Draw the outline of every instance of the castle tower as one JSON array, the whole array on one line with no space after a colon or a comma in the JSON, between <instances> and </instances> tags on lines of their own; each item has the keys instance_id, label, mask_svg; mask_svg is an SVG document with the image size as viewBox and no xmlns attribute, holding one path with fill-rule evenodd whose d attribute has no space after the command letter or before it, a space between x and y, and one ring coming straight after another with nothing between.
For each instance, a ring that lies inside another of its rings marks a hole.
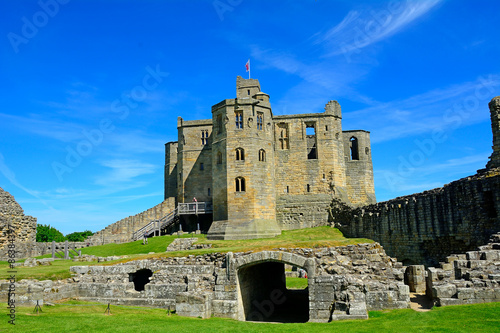
<instances>
[{"instance_id":1,"label":"castle tower","mask_svg":"<svg viewBox=\"0 0 500 333\"><path fill-rule=\"evenodd\" d=\"M268 237L273 237L281 233L276 221L276 199L274 181L274 157L272 117L272 113L268 95L260 91L259 80L237 77L237 98L225 100L212 107L212 118L213 126L212 141L212 150L213 222L208 234L208 239L244 239Z\"/></svg>"},{"instance_id":2,"label":"castle tower","mask_svg":"<svg viewBox=\"0 0 500 333\"><path fill-rule=\"evenodd\" d=\"M492 99L489 104L490 113L492 130L493 134L493 152L489 159L486 167L489 169L493 168L500 167L500 95Z\"/></svg>"}]
</instances>

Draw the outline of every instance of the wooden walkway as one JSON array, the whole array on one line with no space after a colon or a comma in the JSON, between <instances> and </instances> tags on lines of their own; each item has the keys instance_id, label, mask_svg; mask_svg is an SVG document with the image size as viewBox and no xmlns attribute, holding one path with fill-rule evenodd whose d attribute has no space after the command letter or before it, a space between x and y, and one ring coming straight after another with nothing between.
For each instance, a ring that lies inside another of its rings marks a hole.
<instances>
[{"instance_id":1,"label":"wooden walkway","mask_svg":"<svg viewBox=\"0 0 500 333\"><path fill-rule=\"evenodd\" d=\"M211 202L192 202L190 203L179 203L177 207L172 211L170 213L159 219L152 221L145 226L135 231L132 236L132 241L133 241L156 234L161 235L161 230L173 225L179 221L179 215L187 215L210 214L213 212L213 207Z\"/></svg>"}]
</instances>

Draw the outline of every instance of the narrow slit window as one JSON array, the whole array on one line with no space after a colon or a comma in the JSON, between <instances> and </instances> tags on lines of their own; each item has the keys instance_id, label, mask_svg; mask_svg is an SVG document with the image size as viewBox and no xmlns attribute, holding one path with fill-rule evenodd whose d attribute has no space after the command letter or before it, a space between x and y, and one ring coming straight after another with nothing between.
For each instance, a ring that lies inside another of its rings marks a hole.
<instances>
[{"instance_id":1,"label":"narrow slit window","mask_svg":"<svg viewBox=\"0 0 500 333\"><path fill-rule=\"evenodd\" d=\"M204 170L204 163L200 163L200 170Z\"/></svg>"},{"instance_id":2,"label":"narrow slit window","mask_svg":"<svg viewBox=\"0 0 500 333\"><path fill-rule=\"evenodd\" d=\"M260 161L264 162L266 159L266 154L265 150L261 149L259 151L259 161Z\"/></svg>"},{"instance_id":3,"label":"narrow slit window","mask_svg":"<svg viewBox=\"0 0 500 333\"><path fill-rule=\"evenodd\" d=\"M311 187L310 184L307 184L307 192L309 193L311 191Z\"/></svg>"},{"instance_id":4,"label":"narrow slit window","mask_svg":"<svg viewBox=\"0 0 500 333\"><path fill-rule=\"evenodd\" d=\"M217 164L222 164L222 153L220 152L218 152L217 157Z\"/></svg>"},{"instance_id":5,"label":"narrow slit window","mask_svg":"<svg viewBox=\"0 0 500 333\"><path fill-rule=\"evenodd\" d=\"M350 142L350 154L351 160L359 160L358 140L356 137L355 137L351 137Z\"/></svg>"},{"instance_id":6,"label":"narrow slit window","mask_svg":"<svg viewBox=\"0 0 500 333\"><path fill-rule=\"evenodd\" d=\"M211 196L211 190L209 187L207 192L209 197Z\"/></svg>"}]
</instances>

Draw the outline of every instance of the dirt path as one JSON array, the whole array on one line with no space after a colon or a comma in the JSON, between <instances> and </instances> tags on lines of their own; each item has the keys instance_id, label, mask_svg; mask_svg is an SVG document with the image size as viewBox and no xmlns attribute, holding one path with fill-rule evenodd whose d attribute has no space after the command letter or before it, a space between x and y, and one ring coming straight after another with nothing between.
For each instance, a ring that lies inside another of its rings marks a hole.
<instances>
[{"instance_id":1,"label":"dirt path","mask_svg":"<svg viewBox=\"0 0 500 333\"><path fill-rule=\"evenodd\" d=\"M424 294L410 293L410 305L413 310L422 312L429 311L430 311L433 305L431 300Z\"/></svg>"}]
</instances>

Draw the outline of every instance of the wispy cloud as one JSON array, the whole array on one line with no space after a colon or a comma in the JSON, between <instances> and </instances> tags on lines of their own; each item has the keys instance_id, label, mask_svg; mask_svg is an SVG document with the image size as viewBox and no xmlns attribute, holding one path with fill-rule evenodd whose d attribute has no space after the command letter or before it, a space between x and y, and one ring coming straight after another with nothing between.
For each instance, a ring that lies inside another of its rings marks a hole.
<instances>
[{"instance_id":1,"label":"wispy cloud","mask_svg":"<svg viewBox=\"0 0 500 333\"><path fill-rule=\"evenodd\" d=\"M500 85L500 75L492 74L486 77L481 77L474 81L454 85L441 89L436 89L401 100L392 101L352 112L348 112L346 119L347 124L353 123L360 128L372 128L371 142L375 143L392 140L399 138L424 134L434 130L448 130L453 129L487 120L489 116L487 104Z\"/></svg>"},{"instance_id":2,"label":"wispy cloud","mask_svg":"<svg viewBox=\"0 0 500 333\"><path fill-rule=\"evenodd\" d=\"M444 185L443 181L447 182L455 180L460 177L464 177L472 173L471 170L476 170L485 166L490 153L485 152L467 156L457 159L450 159L441 163L425 164L418 166L404 169L404 174L400 173L397 168L391 170L383 169L374 169L374 176L377 189L389 191L393 196L389 198L380 198L378 199L386 200L391 198L395 195L404 195L440 187Z\"/></svg>"},{"instance_id":3,"label":"wispy cloud","mask_svg":"<svg viewBox=\"0 0 500 333\"><path fill-rule=\"evenodd\" d=\"M114 184L121 183L129 183L134 179L142 175L154 173L158 166L153 164L145 163L137 160L115 159L113 160L108 160L101 163L103 166L111 169L110 171L100 176L96 180L96 184L106 186L110 186Z\"/></svg>"},{"instance_id":4,"label":"wispy cloud","mask_svg":"<svg viewBox=\"0 0 500 333\"><path fill-rule=\"evenodd\" d=\"M412 0L407 1L395 2L388 3L385 7L376 9L356 11L350 11L339 24L324 32L316 33L313 38L315 44L324 44L328 50L326 56L333 56L361 49L385 39L398 33L403 30L414 21L423 16L437 6L442 0L430 0L426 1Z\"/></svg>"}]
</instances>

